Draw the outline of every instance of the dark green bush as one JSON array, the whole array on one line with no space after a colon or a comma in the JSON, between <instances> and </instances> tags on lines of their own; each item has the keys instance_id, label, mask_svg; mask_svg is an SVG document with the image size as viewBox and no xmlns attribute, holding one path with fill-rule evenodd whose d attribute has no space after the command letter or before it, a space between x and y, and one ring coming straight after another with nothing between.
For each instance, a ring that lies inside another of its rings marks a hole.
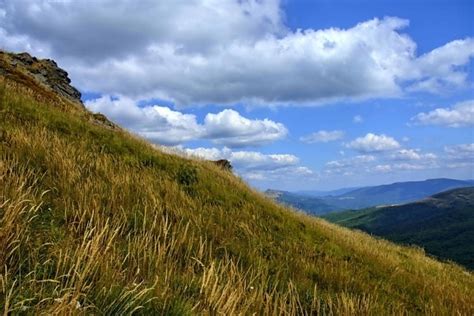
<instances>
[{"instance_id":1,"label":"dark green bush","mask_svg":"<svg viewBox=\"0 0 474 316\"><path fill-rule=\"evenodd\" d=\"M198 181L197 171L195 167L186 165L182 165L178 170L177 175L177 180L179 184L186 187L190 187Z\"/></svg>"}]
</instances>

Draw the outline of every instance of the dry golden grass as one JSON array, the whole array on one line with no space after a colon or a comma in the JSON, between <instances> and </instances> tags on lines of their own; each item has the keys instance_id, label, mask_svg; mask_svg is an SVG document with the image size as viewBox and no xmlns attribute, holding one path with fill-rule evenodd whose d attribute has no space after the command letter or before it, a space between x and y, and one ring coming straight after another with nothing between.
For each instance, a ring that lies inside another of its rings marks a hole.
<instances>
[{"instance_id":1,"label":"dry golden grass","mask_svg":"<svg viewBox=\"0 0 474 316\"><path fill-rule=\"evenodd\" d=\"M344 315L474 315L474 278L469 272L456 265L439 262L427 257L421 250L399 246L285 209L248 188L242 180L208 162L186 159L161 152L121 130L111 130L91 123L87 112L80 114L75 107L60 106L35 97L36 92L13 83L0 81L0 309L4 314L153 314L293 315L297 314Z\"/></svg>"}]
</instances>

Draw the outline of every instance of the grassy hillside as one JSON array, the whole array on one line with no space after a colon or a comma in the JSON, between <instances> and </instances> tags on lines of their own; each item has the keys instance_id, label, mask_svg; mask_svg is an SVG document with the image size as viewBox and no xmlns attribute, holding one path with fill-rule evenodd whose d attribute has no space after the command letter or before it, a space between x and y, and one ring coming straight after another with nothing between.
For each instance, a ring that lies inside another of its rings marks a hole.
<instances>
[{"instance_id":1,"label":"grassy hillside","mask_svg":"<svg viewBox=\"0 0 474 316\"><path fill-rule=\"evenodd\" d=\"M109 124L105 124L76 103L58 96L23 75L21 69L8 80L0 79L0 309L3 313L144 314L284 314L365 315L405 314L470 315L474 314L474 277L464 269L428 258L420 249L402 247L316 219L291 212L252 190L241 179L209 162L186 159L160 152L146 143ZM20 84L9 80L19 78Z\"/></svg>"},{"instance_id":2,"label":"grassy hillside","mask_svg":"<svg viewBox=\"0 0 474 316\"><path fill-rule=\"evenodd\" d=\"M441 193L415 203L389 207L374 208L357 211L350 211L326 215L325 218L342 225L353 228L357 228L393 241L408 244L413 244L422 247L429 253L441 258L455 261L474 270L474 187L468 188L456 189Z\"/></svg>"}]
</instances>

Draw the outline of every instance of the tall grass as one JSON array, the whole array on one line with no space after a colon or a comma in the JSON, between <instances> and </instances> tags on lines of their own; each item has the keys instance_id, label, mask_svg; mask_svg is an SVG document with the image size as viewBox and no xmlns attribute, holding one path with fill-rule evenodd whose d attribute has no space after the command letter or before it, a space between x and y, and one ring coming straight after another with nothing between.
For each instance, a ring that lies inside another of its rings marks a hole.
<instances>
[{"instance_id":1,"label":"tall grass","mask_svg":"<svg viewBox=\"0 0 474 316\"><path fill-rule=\"evenodd\" d=\"M90 114L65 101L57 102L38 97L37 92L11 82L0 81L0 310L4 313L85 314L247 314L270 315L278 314L363 315L405 314L470 315L474 314L474 280L471 273L453 264L440 263L428 257L419 249L402 247L285 209L248 188L242 180L208 162L183 158L162 152L119 129L112 130L94 123Z\"/></svg>"}]
</instances>

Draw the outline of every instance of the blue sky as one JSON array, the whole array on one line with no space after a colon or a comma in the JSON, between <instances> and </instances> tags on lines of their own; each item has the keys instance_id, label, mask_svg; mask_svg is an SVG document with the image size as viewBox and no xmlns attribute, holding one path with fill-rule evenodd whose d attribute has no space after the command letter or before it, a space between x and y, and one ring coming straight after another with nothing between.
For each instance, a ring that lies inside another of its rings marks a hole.
<instances>
[{"instance_id":1,"label":"blue sky","mask_svg":"<svg viewBox=\"0 0 474 316\"><path fill-rule=\"evenodd\" d=\"M470 1L348 1L271 0L265 1L164 1L159 4L121 0L112 5L109 1L37 2L0 0L0 47L14 51L28 51L41 57L53 58L70 73L74 84L83 92L83 99L90 110L104 113L119 124L159 145L166 145L165 150L212 159L225 158L231 160L237 173L255 187L291 190L329 189L440 177L474 178L474 106L472 61L474 56L474 3Z\"/></svg>"}]
</instances>

